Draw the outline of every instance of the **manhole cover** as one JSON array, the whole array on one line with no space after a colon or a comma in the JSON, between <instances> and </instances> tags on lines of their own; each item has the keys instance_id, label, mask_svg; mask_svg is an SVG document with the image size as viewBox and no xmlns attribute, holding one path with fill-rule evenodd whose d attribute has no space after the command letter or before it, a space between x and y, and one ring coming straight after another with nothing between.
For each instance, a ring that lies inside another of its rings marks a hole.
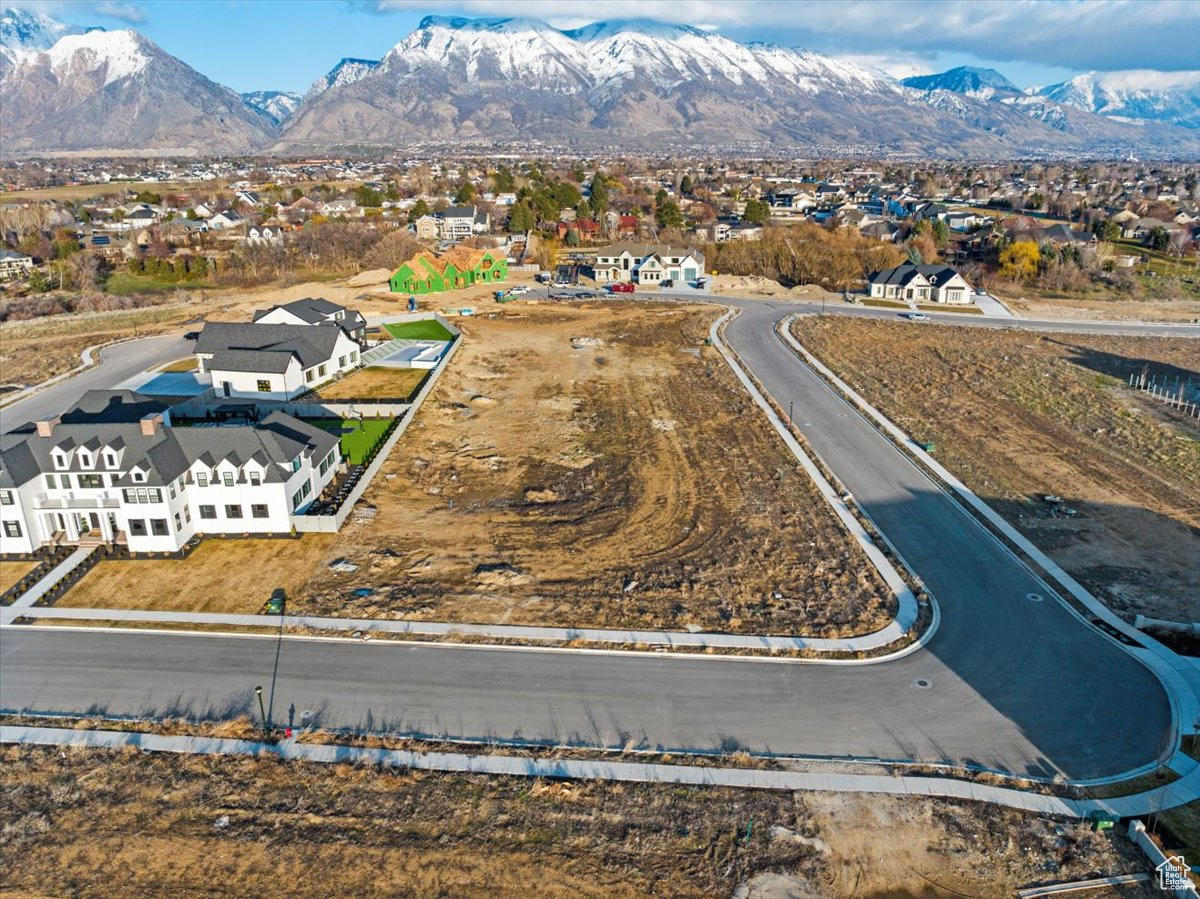
<instances>
[{"instance_id":1,"label":"manhole cover","mask_svg":"<svg viewBox=\"0 0 1200 899\"><path fill-rule=\"evenodd\" d=\"M1041 594L1032 592L1027 594L1027 599L1034 602L1042 602L1044 597Z\"/></svg>"},{"instance_id":2,"label":"manhole cover","mask_svg":"<svg viewBox=\"0 0 1200 899\"><path fill-rule=\"evenodd\" d=\"M920 678L913 682L916 687L920 689L929 689L933 686L930 680L924 678Z\"/></svg>"}]
</instances>

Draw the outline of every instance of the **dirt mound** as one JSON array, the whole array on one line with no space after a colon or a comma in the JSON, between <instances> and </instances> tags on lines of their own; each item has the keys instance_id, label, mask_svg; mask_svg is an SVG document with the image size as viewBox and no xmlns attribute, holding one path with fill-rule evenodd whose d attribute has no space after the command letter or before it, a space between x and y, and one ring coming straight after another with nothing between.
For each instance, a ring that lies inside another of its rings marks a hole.
<instances>
[{"instance_id":1,"label":"dirt mound","mask_svg":"<svg viewBox=\"0 0 1200 899\"><path fill-rule=\"evenodd\" d=\"M387 283L391 276L392 272L387 269L374 269L358 273L346 282L349 287L367 287Z\"/></svg>"}]
</instances>

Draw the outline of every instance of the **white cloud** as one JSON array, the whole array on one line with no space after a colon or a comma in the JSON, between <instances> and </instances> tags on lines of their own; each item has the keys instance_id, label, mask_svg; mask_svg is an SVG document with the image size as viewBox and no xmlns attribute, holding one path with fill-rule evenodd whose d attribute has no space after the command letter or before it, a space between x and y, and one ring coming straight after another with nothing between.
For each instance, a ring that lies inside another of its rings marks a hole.
<instances>
[{"instance_id":1,"label":"white cloud","mask_svg":"<svg viewBox=\"0 0 1200 899\"><path fill-rule=\"evenodd\" d=\"M670 22L710 24L731 37L800 45L837 55L920 55L930 59L938 52L968 54L1001 61L1020 61L1077 70L1157 69L1171 71L1200 70L1200 5L1192 0L1000 0L841 0L836 4L803 0L591 0L585 5L575 0L372 0L375 9L402 9L411 12L437 10L477 16L520 17L579 22L583 9L590 20L641 18Z\"/></svg>"},{"instance_id":2,"label":"white cloud","mask_svg":"<svg viewBox=\"0 0 1200 899\"><path fill-rule=\"evenodd\" d=\"M133 24L139 24L145 22L147 17L145 11L135 4L118 0L104 0L93 7L95 14L123 20Z\"/></svg>"}]
</instances>

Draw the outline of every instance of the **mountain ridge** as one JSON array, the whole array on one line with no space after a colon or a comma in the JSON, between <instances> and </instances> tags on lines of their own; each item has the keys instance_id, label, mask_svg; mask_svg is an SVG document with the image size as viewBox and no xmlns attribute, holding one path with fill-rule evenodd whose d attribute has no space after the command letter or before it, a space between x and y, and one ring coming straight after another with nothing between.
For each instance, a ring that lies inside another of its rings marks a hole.
<instances>
[{"instance_id":1,"label":"mountain ridge","mask_svg":"<svg viewBox=\"0 0 1200 899\"><path fill-rule=\"evenodd\" d=\"M0 97L5 107L7 149L21 152L183 148L196 152L306 152L311 149L379 148L438 141L520 142L549 139L572 146L784 146L798 148L854 147L866 152L955 156L1177 152L1195 136L1163 124L1127 121L1140 110L1190 121L1187 89L1170 102L1104 75L1024 93L995 70L966 67L900 81L839 58L764 42L739 43L705 28L635 19L606 20L563 31L537 19L428 16L378 60L345 56L301 96L283 91L235 92L208 79L133 30L94 31L57 22L44 14L8 9L0 20ZM1093 82L1107 91L1100 103Z\"/></svg>"}]
</instances>

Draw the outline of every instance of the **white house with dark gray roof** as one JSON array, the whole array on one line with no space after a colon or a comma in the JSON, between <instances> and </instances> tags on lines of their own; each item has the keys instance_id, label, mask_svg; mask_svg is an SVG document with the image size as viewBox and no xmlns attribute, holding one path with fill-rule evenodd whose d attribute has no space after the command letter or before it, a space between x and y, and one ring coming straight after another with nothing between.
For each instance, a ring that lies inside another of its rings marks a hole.
<instances>
[{"instance_id":1,"label":"white house with dark gray roof","mask_svg":"<svg viewBox=\"0 0 1200 899\"><path fill-rule=\"evenodd\" d=\"M971 303L972 287L954 268L940 264L917 265L912 263L905 263L894 268L873 272L868 279L869 294L872 298L897 300L910 303L936 303L962 305Z\"/></svg>"},{"instance_id":2,"label":"white house with dark gray roof","mask_svg":"<svg viewBox=\"0 0 1200 899\"><path fill-rule=\"evenodd\" d=\"M359 312L321 298L305 298L256 312L253 317L253 323L275 324L317 325L326 322L335 322L352 338L360 342L365 338L366 321Z\"/></svg>"},{"instance_id":3,"label":"white house with dark gray roof","mask_svg":"<svg viewBox=\"0 0 1200 899\"><path fill-rule=\"evenodd\" d=\"M134 552L176 551L196 535L291 533L296 520L335 476L341 461L339 437L278 411L256 423L213 427L173 427L167 405L130 391L90 391L70 410L52 419L29 423L0 436L0 553L26 553L48 543L123 542Z\"/></svg>"},{"instance_id":4,"label":"white house with dark gray roof","mask_svg":"<svg viewBox=\"0 0 1200 899\"><path fill-rule=\"evenodd\" d=\"M204 326L196 345L196 354L200 372L210 374L216 396L286 401L314 388L336 376L359 366L362 347L337 321L321 321L314 324L276 324L259 321L251 323L209 323Z\"/></svg>"}]
</instances>

